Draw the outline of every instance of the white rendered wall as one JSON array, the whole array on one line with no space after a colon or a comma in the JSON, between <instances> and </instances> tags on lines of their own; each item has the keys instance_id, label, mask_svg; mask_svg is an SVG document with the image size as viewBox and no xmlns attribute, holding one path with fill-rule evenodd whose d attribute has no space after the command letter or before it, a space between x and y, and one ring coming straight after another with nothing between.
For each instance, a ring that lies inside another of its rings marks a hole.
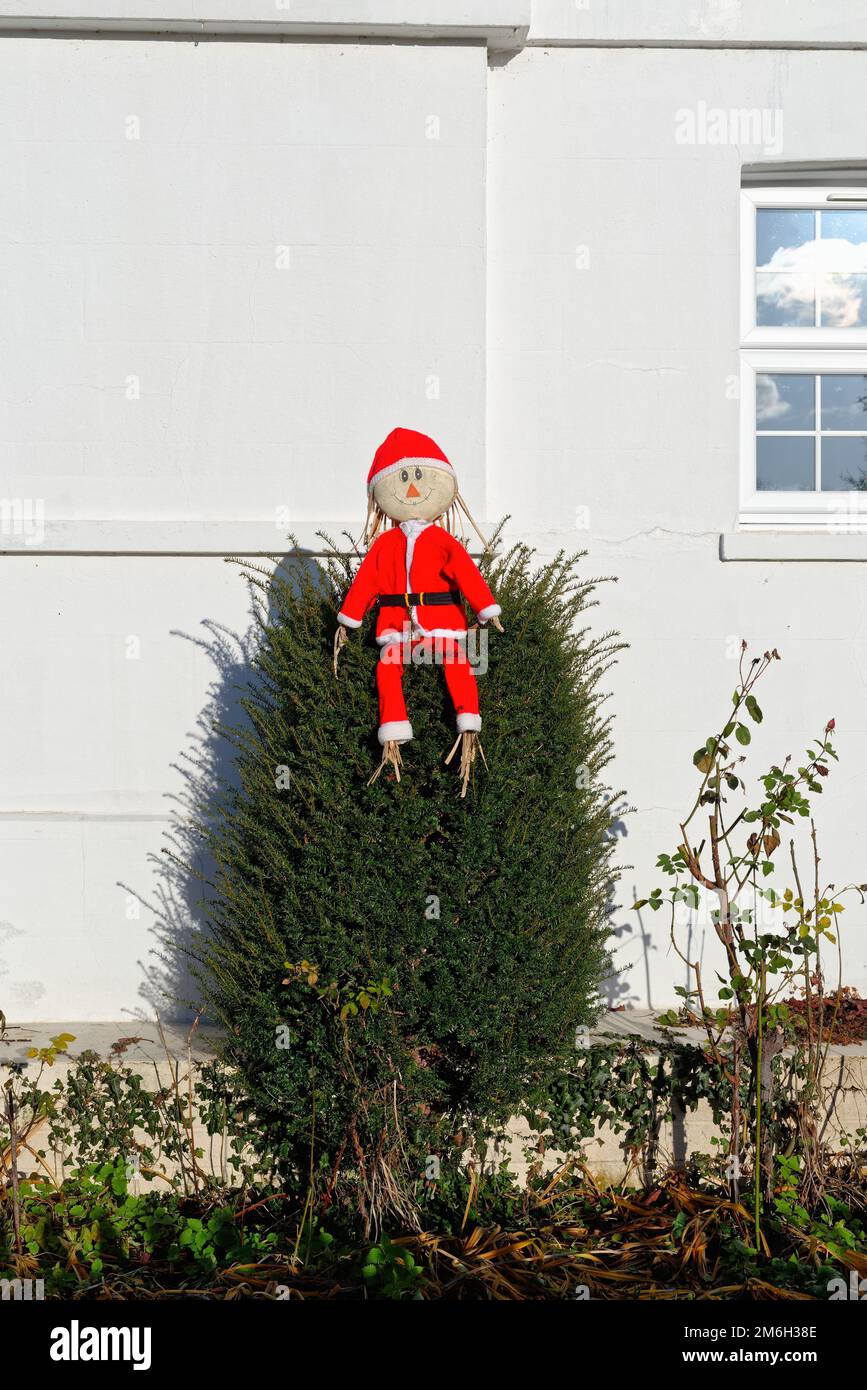
<instances>
[{"instance_id":1,"label":"white rendered wall","mask_svg":"<svg viewBox=\"0 0 867 1390\"><path fill-rule=\"evenodd\" d=\"M0 780L0 1006L10 1019L114 1019L146 1007L162 878L153 860L184 780L178 766L201 742L210 685L226 680L208 655L209 621L243 633L248 623L245 585L220 556L186 558L171 551L286 551L289 527L307 544L318 528L360 527L371 452L394 425L407 424L435 433L458 460L469 492L484 506L484 198L486 53L483 46L209 43L0 38L0 450L5 498L44 504L44 530L6 513L0 560L2 774Z\"/></svg>"},{"instance_id":2,"label":"white rendered wall","mask_svg":"<svg viewBox=\"0 0 867 1390\"><path fill-rule=\"evenodd\" d=\"M681 46L701 44L726 46L766 44L789 46L832 45L865 46L867 39L865 0L782 0L532 0L530 39L533 43L663 44Z\"/></svg>"},{"instance_id":3,"label":"white rendered wall","mask_svg":"<svg viewBox=\"0 0 867 1390\"><path fill-rule=\"evenodd\" d=\"M489 515L512 512L516 530L535 538L542 553L588 548L587 571L618 578L600 593L599 624L618 628L629 647L610 679L617 759L611 776L637 810L626 818L620 861L635 865L623 877L611 997L627 1004L667 1004L685 972L668 946L666 914L642 913L645 940L629 904L665 878L653 868L657 853L676 849L678 818L688 810L696 780L691 753L722 723L733 687L739 638L756 650L777 646L783 658L758 693L766 718L753 743L756 774L789 752L797 759L829 718L836 717L840 763L817 802L824 876L838 884L867 881L863 804L867 776L867 566L863 563L720 563L718 537L736 526L738 499L738 204L741 164L767 157L756 147L677 144L675 112L715 107L782 111L784 144L776 160L831 160L857 157L865 112L867 57L861 53L530 48L491 72L489 116L489 314L488 395ZM844 919L845 978L863 991L867 988L867 912L852 905ZM692 951L704 953L705 977L712 980L715 939L704 914L693 924Z\"/></svg>"},{"instance_id":4,"label":"white rendered wall","mask_svg":"<svg viewBox=\"0 0 867 1390\"><path fill-rule=\"evenodd\" d=\"M0 281L4 288L1 430L7 496L44 499L48 546L279 548L289 523L300 534L354 520L363 501L367 454L393 425L400 407L420 421L460 424L459 447L467 479L481 478L483 465L484 184L485 50L411 46L15 38L0 41Z\"/></svg>"},{"instance_id":5,"label":"white rendered wall","mask_svg":"<svg viewBox=\"0 0 867 1390\"><path fill-rule=\"evenodd\" d=\"M821 824L828 878L867 881L861 826L865 771L865 566L859 562L720 563L719 534L734 529L737 509L737 205L741 164L770 156L756 147L677 145L674 112L700 104L784 112L783 160L844 160L862 157L867 61L862 53L796 46L862 42L864 5L809 6L533 4L529 47L509 57L498 45L528 26L526 3L456 3L440 11L448 42L388 43L400 7L333 2L316 13L361 32L325 43L0 36L0 450L4 498L44 503L44 527L3 519L0 612L5 678L0 691L0 1006L10 1019L112 1019L147 1010L172 979L158 963L163 918L182 921L189 904L173 900L158 857L191 752L208 752L208 719L244 652L218 629L247 630L245 586L220 553L284 550L288 528L310 545L318 528L358 527L371 448L398 422L430 431L455 455L472 509L491 520L510 511L513 530L543 551L589 547L588 572L615 574L595 618L630 643L610 681L618 760L612 776L637 810L625 818L624 877L612 999L662 1006L683 978L667 949L662 918L645 917L643 940L627 904L657 880L652 868L694 783L690 754L716 722L733 684L732 639L779 647L785 661L767 678L757 757L795 753L833 715L843 764L828 786ZM90 9L123 25L184 19L180 6L141 3ZM849 913L846 979L867 990L865 918ZM0 0L0 21L47 21L36 7ZM196 7L195 21L237 22L237 4ZM687 47L703 42L793 44L792 51ZM412 5L406 15L423 28L433 6ZM246 18L264 24L274 7L256 2ZM43 6L74 25L75 5Z\"/></svg>"}]
</instances>

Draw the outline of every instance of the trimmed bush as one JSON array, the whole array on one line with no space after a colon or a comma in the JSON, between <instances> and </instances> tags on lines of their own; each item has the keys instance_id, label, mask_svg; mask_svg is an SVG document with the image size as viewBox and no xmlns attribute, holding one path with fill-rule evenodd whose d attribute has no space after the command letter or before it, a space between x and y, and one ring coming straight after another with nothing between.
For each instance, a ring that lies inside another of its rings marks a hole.
<instances>
[{"instance_id":1,"label":"trimmed bush","mask_svg":"<svg viewBox=\"0 0 867 1390\"><path fill-rule=\"evenodd\" d=\"M574 1050L576 1028L595 1017L598 984L607 964L606 913L613 881L610 829L612 797L602 782L612 752L600 683L618 648L611 634L593 636L586 624L596 584L578 576L579 557L561 556L538 568L524 546L482 564L503 611L505 634L487 633L487 664L480 680L485 767L477 762L468 796L461 801L457 771L443 762L456 734L441 669L409 664L403 678L416 740L406 747L400 784L387 773L368 786L381 752L376 741L375 647L367 629L351 636L335 681L330 656L337 610L352 568L336 554L322 566L299 554L274 575L245 565L261 633L243 704L249 722L228 732L237 751L237 786L226 786L200 828L217 865L208 926L194 954L207 1015L226 1029L225 1058L240 1078L258 1130L252 1141L272 1157L284 1183L321 1204L352 1210L367 1230L388 1212L411 1217L428 1178L452 1172L466 1148L476 1149L527 1101L543 1095Z\"/></svg>"}]
</instances>

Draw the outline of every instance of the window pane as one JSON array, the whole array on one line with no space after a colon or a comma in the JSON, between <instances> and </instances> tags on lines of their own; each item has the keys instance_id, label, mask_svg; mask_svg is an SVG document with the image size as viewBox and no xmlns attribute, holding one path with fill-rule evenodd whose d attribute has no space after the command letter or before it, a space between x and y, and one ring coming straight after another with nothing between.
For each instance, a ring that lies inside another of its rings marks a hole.
<instances>
[{"instance_id":1,"label":"window pane","mask_svg":"<svg viewBox=\"0 0 867 1390\"><path fill-rule=\"evenodd\" d=\"M821 375L820 395L821 399L821 429L826 430L867 430L867 375L846 374Z\"/></svg>"},{"instance_id":2,"label":"window pane","mask_svg":"<svg viewBox=\"0 0 867 1390\"><path fill-rule=\"evenodd\" d=\"M821 326L839 328L867 326L867 274L855 274L833 273L822 276L821 307Z\"/></svg>"},{"instance_id":3,"label":"window pane","mask_svg":"<svg viewBox=\"0 0 867 1390\"><path fill-rule=\"evenodd\" d=\"M867 491L867 439L831 437L827 436L822 438L822 491Z\"/></svg>"},{"instance_id":4,"label":"window pane","mask_svg":"<svg viewBox=\"0 0 867 1390\"><path fill-rule=\"evenodd\" d=\"M811 437L758 436L756 441L757 453L757 491L813 491L815 484L815 439Z\"/></svg>"},{"instance_id":5,"label":"window pane","mask_svg":"<svg viewBox=\"0 0 867 1390\"><path fill-rule=\"evenodd\" d=\"M815 376L788 373L780 374L770 374L758 373L756 379L756 428L761 431L772 430L813 430L815 426Z\"/></svg>"},{"instance_id":6,"label":"window pane","mask_svg":"<svg viewBox=\"0 0 867 1390\"><path fill-rule=\"evenodd\" d=\"M820 219L821 237L821 265L826 270L837 270L849 272L867 271L867 211L845 210L832 212L822 211Z\"/></svg>"},{"instance_id":7,"label":"window pane","mask_svg":"<svg viewBox=\"0 0 867 1390\"><path fill-rule=\"evenodd\" d=\"M813 326L815 321L815 281L813 275L784 270L778 272L760 271L756 273L756 322L758 326Z\"/></svg>"},{"instance_id":8,"label":"window pane","mask_svg":"<svg viewBox=\"0 0 867 1390\"><path fill-rule=\"evenodd\" d=\"M800 257L801 268L809 268L814 255L815 215L812 210L786 210L758 209L756 216L756 266L792 267Z\"/></svg>"}]
</instances>

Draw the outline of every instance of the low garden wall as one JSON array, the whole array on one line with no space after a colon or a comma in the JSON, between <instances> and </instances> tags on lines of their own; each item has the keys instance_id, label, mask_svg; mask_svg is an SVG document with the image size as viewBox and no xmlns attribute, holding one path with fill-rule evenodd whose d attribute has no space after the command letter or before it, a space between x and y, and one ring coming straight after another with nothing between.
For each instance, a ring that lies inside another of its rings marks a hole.
<instances>
[{"instance_id":1,"label":"low garden wall","mask_svg":"<svg viewBox=\"0 0 867 1390\"><path fill-rule=\"evenodd\" d=\"M571 1149L598 1183L644 1185L663 1172L702 1155L722 1169L724 1155L710 1099L691 1092L685 1104L662 1061L679 1049L688 1066L704 1036L697 1029L663 1030L649 1011L609 1013L581 1043L587 1051L582 1063L599 1072L594 1084L606 1097L610 1116L583 1129L579 1150ZM232 1182L232 1159L239 1151L230 1136L240 1128L236 1117L211 1133L200 1114L194 1090L203 1068L214 1061L218 1034L210 1029L124 1022L114 1023L35 1024L9 1030L0 1041L0 1069L14 1067L28 1076L41 1066L40 1058L27 1055L62 1034L74 1037L42 1072L42 1089L64 1086L83 1056L119 1064L139 1078L143 1090L163 1103L162 1127L192 1154L201 1177ZM829 1115L824 1139L831 1148L844 1148L867 1127L867 1043L830 1046L824 1072L825 1109ZM570 1156L548 1138L540 1151L539 1136L524 1117L515 1117L485 1159L496 1166L505 1161L522 1181L532 1163L549 1172ZM51 1146L48 1138L49 1120L44 1118L29 1134L18 1161L22 1173L43 1169L60 1181L75 1163L75 1150ZM139 1162L137 1144L147 1144L147 1135L137 1129L128 1156L131 1189L145 1191L177 1176L180 1166L171 1153L160 1151L150 1165ZM95 1112L85 1117L91 1134L124 1124L120 1112L110 1117ZM109 1086L103 1089L103 1105L123 1107ZM624 1073L641 1079L623 1082L625 1060L633 1060Z\"/></svg>"}]
</instances>

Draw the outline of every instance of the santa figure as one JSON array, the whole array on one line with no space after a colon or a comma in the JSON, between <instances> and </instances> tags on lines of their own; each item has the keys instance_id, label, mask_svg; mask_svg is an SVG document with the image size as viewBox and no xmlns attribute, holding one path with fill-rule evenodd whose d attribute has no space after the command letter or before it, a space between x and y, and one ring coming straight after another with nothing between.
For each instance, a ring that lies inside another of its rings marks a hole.
<instances>
[{"instance_id":1,"label":"santa figure","mask_svg":"<svg viewBox=\"0 0 867 1390\"><path fill-rule=\"evenodd\" d=\"M409 659L441 663L456 715L457 738L446 760L450 761L460 746L461 795L465 797L472 766L480 746L481 719L476 680L466 654L468 627L463 604L466 600L483 626L490 620L501 633L499 605L464 545L454 534L461 511L478 531L459 493L455 471L442 449L428 436L410 429L395 428L376 452L368 477L368 513L361 544L369 547L340 610L334 648L334 669L348 630L360 627L367 611L376 604L376 640L381 650L377 673L382 760L371 781L389 764L400 781L400 746L414 738L403 695L403 667Z\"/></svg>"}]
</instances>

